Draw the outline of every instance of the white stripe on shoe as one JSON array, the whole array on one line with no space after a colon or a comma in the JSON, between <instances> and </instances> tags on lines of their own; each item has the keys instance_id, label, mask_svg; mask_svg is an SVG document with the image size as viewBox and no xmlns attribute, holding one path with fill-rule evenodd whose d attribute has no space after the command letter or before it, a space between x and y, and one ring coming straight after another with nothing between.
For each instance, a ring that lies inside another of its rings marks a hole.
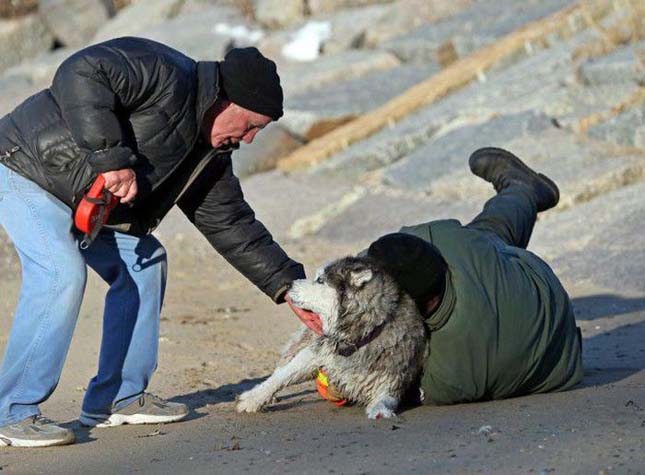
<instances>
[{"instance_id":1,"label":"white stripe on shoe","mask_svg":"<svg viewBox=\"0 0 645 475\"><path fill-rule=\"evenodd\" d=\"M126 415L122 414L102 415L96 415L83 412L79 418L80 423L84 426L101 428L110 427L114 427L126 424L153 424L177 422L185 418L189 414L167 415L160 415L138 414Z\"/></svg>"}]
</instances>

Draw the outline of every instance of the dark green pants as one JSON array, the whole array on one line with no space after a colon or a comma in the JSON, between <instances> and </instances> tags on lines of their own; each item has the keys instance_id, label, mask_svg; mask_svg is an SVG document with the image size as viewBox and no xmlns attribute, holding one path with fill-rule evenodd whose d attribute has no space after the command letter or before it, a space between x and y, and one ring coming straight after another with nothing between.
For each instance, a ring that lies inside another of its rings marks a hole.
<instances>
[{"instance_id":1,"label":"dark green pants","mask_svg":"<svg viewBox=\"0 0 645 475\"><path fill-rule=\"evenodd\" d=\"M520 185L514 185L505 189L486 202L483 211L470 223L465 227L491 233L500 238L507 244L526 249L537 217L537 209L534 197L530 188Z\"/></svg>"}]
</instances>

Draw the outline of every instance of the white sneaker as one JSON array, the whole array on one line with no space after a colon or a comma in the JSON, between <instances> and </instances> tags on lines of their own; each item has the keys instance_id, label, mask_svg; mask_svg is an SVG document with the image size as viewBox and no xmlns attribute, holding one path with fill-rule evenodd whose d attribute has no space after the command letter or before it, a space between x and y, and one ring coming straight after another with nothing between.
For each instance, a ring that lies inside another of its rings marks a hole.
<instances>
[{"instance_id":1,"label":"white sneaker","mask_svg":"<svg viewBox=\"0 0 645 475\"><path fill-rule=\"evenodd\" d=\"M169 402L149 393L143 393L139 399L120 409L114 411L110 414L93 414L82 411L79 420L83 426L98 427L112 427L124 424L152 424L176 422L185 418L189 413L189 409L185 404Z\"/></svg>"}]
</instances>

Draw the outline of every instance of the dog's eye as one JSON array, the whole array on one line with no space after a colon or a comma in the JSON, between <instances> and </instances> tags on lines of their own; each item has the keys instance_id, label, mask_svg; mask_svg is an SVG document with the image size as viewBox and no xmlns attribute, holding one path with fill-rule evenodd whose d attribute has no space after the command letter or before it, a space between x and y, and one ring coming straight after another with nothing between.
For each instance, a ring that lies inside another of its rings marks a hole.
<instances>
[{"instance_id":1,"label":"dog's eye","mask_svg":"<svg viewBox=\"0 0 645 475\"><path fill-rule=\"evenodd\" d=\"M324 280L322 275L321 275L316 278L315 283L322 284L324 283Z\"/></svg>"}]
</instances>

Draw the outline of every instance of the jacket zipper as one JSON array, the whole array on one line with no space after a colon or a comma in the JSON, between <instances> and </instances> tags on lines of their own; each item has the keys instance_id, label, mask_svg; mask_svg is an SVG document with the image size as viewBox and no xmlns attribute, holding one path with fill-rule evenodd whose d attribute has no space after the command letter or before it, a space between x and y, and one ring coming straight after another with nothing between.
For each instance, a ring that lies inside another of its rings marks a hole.
<instances>
[{"instance_id":1,"label":"jacket zipper","mask_svg":"<svg viewBox=\"0 0 645 475\"><path fill-rule=\"evenodd\" d=\"M0 152L0 161L4 162L4 161L8 160L11 156L20 150L22 148L19 146L15 146L9 150L5 152Z\"/></svg>"}]
</instances>

